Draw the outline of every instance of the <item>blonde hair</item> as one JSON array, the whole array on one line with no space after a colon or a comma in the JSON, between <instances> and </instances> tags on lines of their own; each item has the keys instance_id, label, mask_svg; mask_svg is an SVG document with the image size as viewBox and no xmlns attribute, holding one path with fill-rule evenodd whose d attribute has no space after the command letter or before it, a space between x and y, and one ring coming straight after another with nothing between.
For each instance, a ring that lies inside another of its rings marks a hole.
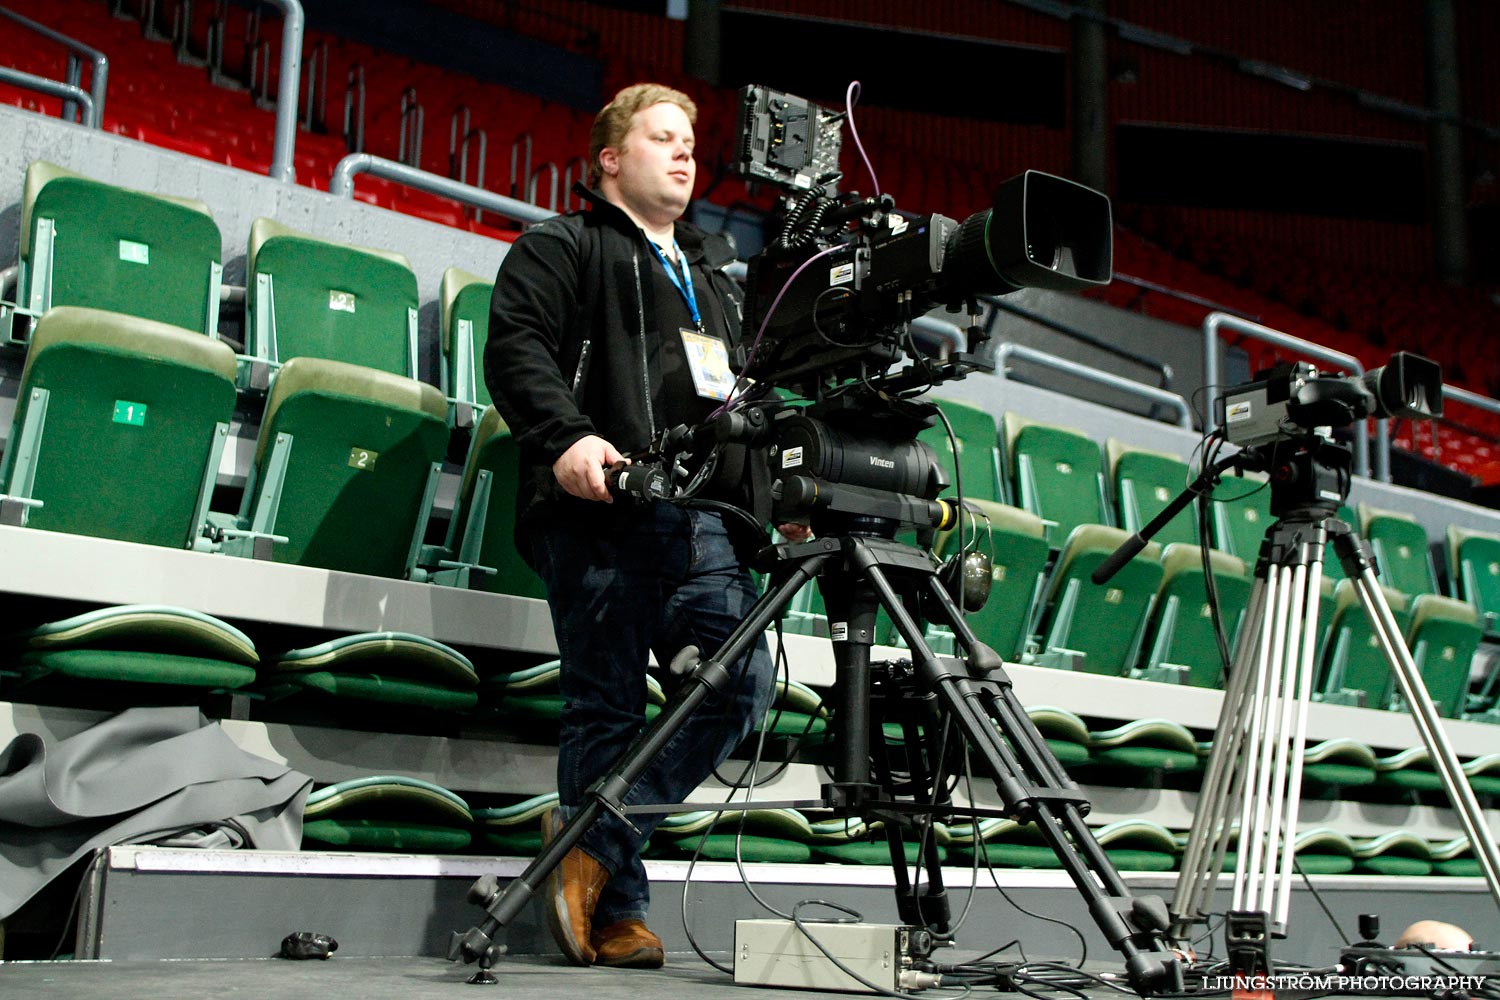
<instances>
[{"instance_id":1,"label":"blonde hair","mask_svg":"<svg viewBox=\"0 0 1500 1000\"><path fill-rule=\"evenodd\" d=\"M605 147L620 147L628 133L635 113L660 103L671 103L682 109L692 124L697 122L697 106L687 94L664 85L649 82L634 84L622 89L597 114L590 132L588 186L596 188L603 176L598 156Z\"/></svg>"}]
</instances>

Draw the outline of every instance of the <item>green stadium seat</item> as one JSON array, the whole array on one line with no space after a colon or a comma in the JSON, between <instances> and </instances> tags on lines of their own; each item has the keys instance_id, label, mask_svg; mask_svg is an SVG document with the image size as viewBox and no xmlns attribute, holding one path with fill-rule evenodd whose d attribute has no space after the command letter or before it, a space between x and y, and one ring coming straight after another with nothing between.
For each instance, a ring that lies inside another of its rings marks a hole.
<instances>
[{"instance_id":1,"label":"green stadium seat","mask_svg":"<svg viewBox=\"0 0 1500 1000\"><path fill-rule=\"evenodd\" d=\"M477 586L491 592L531 598L546 598L544 583L516 550L514 539L519 451L497 409L488 407L473 432L458 495L457 504L445 542L440 548L424 547L413 578L462 586ZM481 582L470 577L476 564L484 568Z\"/></svg>"},{"instance_id":2,"label":"green stadium seat","mask_svg":"<svg viewBox=\"0 0 1500 1000\"><path fill-rule=\"evenodd\" d=\"M1203 549L1194 544L1174 543L1166 546L1162 555L1163 573L1147 628L1145 658L1136 675L1147 679L1215 688L1223 687L1224 668L1215 632L1202 565ZM1217 601L1228 648L1233 651L1236 636L1249 601L1251 584L1242 561L1223 552L1209 550Z\"/></svg>"},{"instance_id":3,"label":"green stadium seat","mask_svg":"<svg viewBox=\"0 0 1500 1000\"><path fill-rule=\"evenodd\" d=\"M832 863L889 866L892 859L883 821L866 822L862 817L821 819L811 823L808 839L813 859ZM934 822L929 834L935 844L939 861L946 861L950 834L945 824ZM920 845L913 830L903 830L903 849L905 863L910 866L920 863Z\"/></svg>"},{"instance_id":4,"label":"green stadium seat","mask_svg":"<svg viewBox=\"0 0 1500 1000\"><path fill-rule=\"evenodd\" d=\"M1134 772L1192 772L1200 767L1199 743L1186 727L1168 719L1134 720L1108 730L1091 732L1088 737L1092 763L1106 769L1122 769Z\"/></svg>"},{"instance_id":5,"label":"green stadium seat","mask_svg":"<svg viewBox=\"0 0 1500 1000\"><path fill-rule=\"evenodd\" d=\"M559 800L558 793L554 791L522 800L508 805L473 810L473 815L482 846L489 852L501 855L528 858L536 856L542 850L541 819L544 814L556 808Z\"/></svg>"},{"instance_id":6,"label":"green stadium seat","mask_svg":"<svg viewBox=\"0 0 1500 1000\"><path fill-rule=\"evenodd\" d=\"M1213 532L1213 547L1241 559L1249 566L1255 566L1266 531L1274 521L1271 511L1270 486L1260 478L1227 476L1216 487L1211 505L1211 521Z\"/></svg>"},{"instance_id":7,"label":"green stadium seat","mask_svg":"<svg viewBox=\"0 0 1500 1000\"><path fill-rule=\"evenodd\" d=\"M1394 682L1388 662L1351 581L1343 580L1336 585L1333 603L1333 615L1325 643L1319 679L1315 683L1316 698L1327 703L1382 709L1390 707ZM1407 618L1407 600L1405 596L1386 587L1384 595L1399 623Z\"/></svg>"},{"instance_id":8,"label":"green stadium seat","mask_svg":"<svg viewBox=\"0 0 1500 1000\"><path fill-rule=\"evenodd\" d=\"M1119 526L1130 532L1138 532L1184 490L1194 477L1187 463L1173 455L1132 447L1112 438L1106 442L1110 479L1113 485ZM1163 545L1178 543L1198 544L1196 501L1176 515L1153 539Z\"/></svg>"},{"instance_id":9,"label":"green stadium seat","mask_svg":"<svg viewBox=\"0 0 1500 1000\"><path fill-rule=\"evenodd\" d=\"M1013 413L1006 413L1003 420L1006 471L1018 506L1042 518L1047 524L1047 539L1052 548L1059 548L1075 527L1084 524L1109 524L1111 520L1106 499L1103 462L1099 445L1078 430L1033 421Z\"/></svg>"},{"instance_id":10,"label":"green stadium seat","mask_svg":"<svg viewBox=\"0 0 1500 1000\"><path fill-rule=\"evenodd\" d=\"M1309 875L1345 874L1355 869L1355 843L1345 834L1326 826L1298 830L1294 843L1295 864ZM1238 828L1230 832L1229 845L1222 862L1221 871L1233 872L1237 862ZM1185 847L1187 834L1177 838Z\"/></svg>"},{"instance_id":11,"label":"green stadium seat","mask_svg":"<svg viewBox=\"0 0 1500 1000\"><path fill-rule=\"evenodd\" d=\"M987 554L991 560L991 592L984 607L965 616L968 626L979 638L1007 660L1014 660L1024 649L1043 583L1049 552L1042 520L1018 508L981 500L966 501L965 538L972 550ZM957 531L948 531L937 536L935 549L940 558L946 558L956 551L959 543Z\"/></svg>"},{"instance_id":12,"label":"green stadium seat","mask_svg":"<svg viewBox=\"0 0 1500 1000\"><path fill-rule=\"evenodd\" d=\"M337 706L379 705L438 712L463 712L477 705L478 676L472 663L459 652L435 640L413 634L389 631L343 636L308 647L289 650L276 657L262 677L260 692L268 702L279 702L297 695L329 700Z\"/></svg>"},{"instance_id":13,"label":"green stadium seat","mask_svg":"<svg viewBox=\"0 0 1500 1000\"><path fill-rule=\"evenodd\" d=\"M934 398L930 401L935 403L952 426L957 441L958 455L957 469L961 475L963 499L1001 502L1003 498L997 448L997 427L993 416L981 408L962 402ZM956 498L958 482L954 472L953 445L942 422L939 418L933 425L919 434L918 438L932 448L948 480L949 487L942 495Z\"/></svg>"},{"instance_id":14,"label":"green stadium seat","mask_svg":"<svg viewBox=\"0 0 1500 1000\"><path fill-rule=\"evenodd\" d=\"M1087 672L1119 677L1135 662L1148 610L1163 575L1159 546L1151 542L1104 586L1096 585L1088 578L1094 569L1129 537L1126 531L1097 524L1077 526L1065 541L1049 582L1037 663L1056 666L1068 665Z\"/></svg>"},{"instance_id":15,"label":"green stadium seat","mask_svg":"<svg viewBox=\"0 0 1500 1000\"><path fill-rule=\"evenodd\" d=\"M697 856L704 860L733 860L738 857L746 861L773 863L803 863L812 859L812 826L802 813L790 808L751 809L744 814L743 829L740 813L702 811L674 814L665 817L652 836L650 855L654 857L679 858Z\"/></svg>"},{"instance_id":16,"label":"green stadium seat","mask_svg":"<svg viewBox=\"0 0 1500 1000\"><path fill-rule=\"evenodd\" d=\"M474 816L465 800L447 789L413 778L394 775L378 775L344 781L315 790L308 797L304 814L304 849L334 849L364 851L443 854L464 851L471 845Z\"/></svg>"},{"instance_id":17,"label":"green stadium seat","mask_svg":"<svg viewBox=\"0 0 1500 1000\"><path fill-rule=\"evenodd\" d=\"M1411 618L1406 630L1406 641L1428 692L1442 717L1461 718L1466 710L1471 663L1482 636L1476 612L1464 602L1434 594L1424 594L1416 597L1411 606Z\"/></svg>"},{"instance_id":18,"label":"green stadium seat","mask_svg":"<svg viewBox=\"0 0 1500 1000\"><path fill-rule=\"evenodd\" d=\"M955 859L968 863L977 856L982 865L996 867L1037 869L1058 869L1062 867L1061 861L1033 824L1021 824L1013 819L989 817L973 823L954 823L948 828L949 850Z\"/></svg>"},{"instance_id":19,"label":"green stadium seat","mask_svg":"<svg viewBox=\"0 0 1500 1000\"><path fill-rule=\"evenodd\" d=\"M1053 706L1034 705L1025 707L1029 719L1043 737L1054 756L1066 769L1087 763L1091 756L1089 748L1090 733L1087 725L1082 718L1067 710Z\"/></svg>"},{"instance_id":20,"label":"green stadium seat","mask_svg":"<svg viewBox=\"0 0 1500 1000\"><path fill-rule=\"evenodd\" d=\"M488 335L489 309L493 282L454 268L448 268L442 276L439 293L441 338L444 358L445 393L459 406L479 411L492 403L483 372L483 353Z\"/></svg>"},{"instance_id":21,"label":"green stadium seat","mask_svg":"<svg viewBox=\"0 0 1500 1000\"><path fill-rule=\"evenodd\" d=\"M11 670L21 697L118 708L121 704L180 703L202 693L238 689L254 681L259 656L251 639L229 623L190 609L157 605L127 605L93 610L10 634L6 643L13 657Z\"/></svg>"},{"instance_id":22,"label":"green stadium seat","mask_svg":"<svg viewBox=\"0 0 1500 1000\"><path fill-rule=\"evenodd\" d=\"M1409 831L1397 830L1373 837L1353 838L1355 871L1373 874L1412 876L1429 875L1433 870L1430 847L1426 840Z\"/></svg>"},{"instance_id":23,"label":"green stadium seat","mask_svg":"<svg viewBox=\"0 0 1500 1000\"><path fill-rule=\"evenodd\" d=\"M530 735L540 734L548 736L554 733L561 717L564 702L560 692L560 661L554 659L532 667L486 677L481 686L481 703L487 711L496 715L517 730ZM667 700L661 684L654 676L647 674L645 715L648 722L656 717Z\"/></svg>"},{"instance_id":24,"label":"green stadium seat","mask_svg":"<svg viewBox=\"0 0 1500 1000\"><path fill-rule=\"evenodd\" d=\"M1452 586L1450 592L1475 608L1487 636L1494 636L1500 632L1500 536L1451 525L1446 530L1448 561Z\"/></svg>"},{"instance_id":25,"label":"green stadium seat","mask_svg":"<svg viewBox=\"0 0 1500 1000\"><path fill-rule=\"evenodd\" d=\"M232 554L248 554L257 542L275 536L269 557L279 562L391 577L406 577L414 569L447 443L446 403L438 389L412 379L329 360L305 357L287 362L272 386L239 516L215 515L215 523L231 536L222 549Z\"/></svg>"},{"instance_id":26,"label":"green stadium seat","mask_svg":"<svg viewBox=\"0 0 1500 1000\"><path fill-rule=\"evenodd\" d=\"M331 360L415 379L417 375L417 280L407 259L397 253L336 243L299 232L263 217L252 224L248 248L247 340L250 355L273 368L299 356Z\"/></svg>"},{"instance_id":27,"label":"green stadium seat","mask_svg":"<svg viewBox=\"0 0 1500 1000\"><path fill-rule=\"evenodd\" d=\"M1176 867L1180 849L1172 832L1161 824L1143 819L1131 819L1109 823L1095 829L1092 835L1119 871L1152 872L1171 871Z\"/></svg>"},{"instance_id":28,"label":"green stadium seat","mask_svg":"<svg viewBox=\"0 0 1500 1000\"><path fill-rule=\"evenodd\" d=\"M38 322L21 376L17 406L0 472L7 521L35 528L181 548L191 547L204 522L234 406L234 356L228 345L161 322L81 307L59 305Z\"/></svg>"},{"instance_id":29,"label":"green stadium seat","mask_svg":"<svg viewBox=\"0 0 1500 1000\"><path fill-rule=\"evenodd\" d=\"M1433 874L1460 877L1481 878L1484 874L1482 867L1474 856L1471 844L1466 835L1445 841L1437 842L1429 842L1429 853L1433 868Z\"/></svg>"},{"instance_id":30,"label":"green stadium seat","mask_svg":"<svg viewBox=\"0 0 1500 1000\"><path fill-rule=\"evenodd\" d=\"M1369 746L1349 738L1334 738L1306 747L1304 754L1304 779L1307 783L1338 788L1366 786L1376 781L1376 755Z\"/></svg>"},{"instance_id":31,"label":"green stadium seat","mask_svg":"<svg viewBox=\"0 0 1500 1000\"><path fill-rule=\"evenodd\" d=\"M24 181L20 238L20 305L38 317L54 306L77 306L125 314L217 337L221 276L221 236L205 204L197 200L138 192L96 181L42 160L30 165Z\"/></svg>"},{"instance_id":32,"label":"green stadium seat","mask_svg":"<svg viewBox=\"0 0 1500 1000\"><path fill-rule=\"evenodd\" d=\"M1358 510L1361 533L1372 546L1378 565L1378 574L1383 585L1412 597L1424 594L1438 594L1439 590L1424 528L1410 515L1360 504Z\"/></svg>"}]
</instances>

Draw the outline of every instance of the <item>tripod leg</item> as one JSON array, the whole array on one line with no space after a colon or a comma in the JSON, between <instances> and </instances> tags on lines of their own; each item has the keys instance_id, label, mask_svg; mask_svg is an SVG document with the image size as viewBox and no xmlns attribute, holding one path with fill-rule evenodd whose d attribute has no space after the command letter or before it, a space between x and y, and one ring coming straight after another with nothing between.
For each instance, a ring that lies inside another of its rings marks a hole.
<instances>
[{"instance_id":1,"label":"tripod leg","mask_svg":"<svg viewBox=\"0 0 1500 1000\"><path fill-rule=\"evenodd\" d=\"M976 640L935 575L928 574L928 589L938 613L932 621L950 626L972 661L995 662L986 679L978 682L964 668L944 662L928 646L915 619L904 609L873 558L855 548L848 561L869 583L909 647L919 682L938 696L940 708L951 718L994 782L1006 811L1019 819L1033 822L1066 870L1104 936L1123 957L1132 984L1142 992L1180 989L1181 971L1163 939L1169 920L1165 904L1157 897L1134 897L1083 819L1089 803L1061 767L1015 697L998 657Z\"/></svg>"},{"instance_id":2,"label":"tripod leg","mask_svg":"<svg viewBox=\"0 0 1500 1000\"><path fill-rule=\"evenodd\" d=\"M1231 662L1230 672L1195 813L1184 853L1172 906L1175 935L1183 937L1192 923L1207 917L1210 898L1218 880L1231 832L1229 822L1230 805L1238 796L1244 771L1237 766L1246 729L1246 716L1261 634L1259 623L1265 619L1267 582L1264 573L1257 573Z\"/></svg>"},{"instance_id":3,"label":"tripod leg","mask_svg":"<svg viewBox=\"0 0 1500 1000\"><path fill-rule=\"evenodd\" d=\"M1367 544L1347 534L1334 534L1336 551L1355 585L1360 600L1368 615L1389 665L1411 710L1413 718L1440 776L1445 790L1484 874L1492 897L1500 907L1500 850L1443 729L1440 718L1375 575Z\"/></svg>"},{"instance_id":4,"label":"tripod leg","mask_svg":"<svg viewBox=\"0 0 1500 1000\"><path fill-rule=\"evenodd\" d=\"M782 613L799 589L839 552L834 546L806 555L787 575L764 594L714 655L701 663L682 685L667 708L642 731L611 772L590 787L587 800L551 842L503 891L494 876L484 876L471 887L469 899L486 910L486 920L461 935L453 934L449 949L449 960L479 961L482 969L488 969L503 952L503 946L492 940L499 929L509 924L604 811L618 811L623 797L704 702L727 689L732 679L727 664L738 662L755 644L771 622Z\"/></svg>"}]
</instances>

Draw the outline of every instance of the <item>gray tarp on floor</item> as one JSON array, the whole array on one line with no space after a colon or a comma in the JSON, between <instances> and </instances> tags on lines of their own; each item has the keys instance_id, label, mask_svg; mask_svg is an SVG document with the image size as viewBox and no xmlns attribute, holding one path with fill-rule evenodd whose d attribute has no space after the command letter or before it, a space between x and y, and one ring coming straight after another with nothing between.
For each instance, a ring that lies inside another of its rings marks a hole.
<instances>
[{"instance_id":1,"label":"gray tarp on floor","mask_svg":"<svg viewBox=\"0 0 1500 1000\"><path fill-rule=\"evenodd\" d=\"M304 806L312 779L281 765L249 753L236 746L217 723L207 723L195 707L132 708L83 732L50 745L38 734L20 734L0 754L0 920L12 913L73 862L95 849L122 842L198 843L212 847L247 846L269 850L297 850L300 846Z\"/></svg>"}]
</instances>

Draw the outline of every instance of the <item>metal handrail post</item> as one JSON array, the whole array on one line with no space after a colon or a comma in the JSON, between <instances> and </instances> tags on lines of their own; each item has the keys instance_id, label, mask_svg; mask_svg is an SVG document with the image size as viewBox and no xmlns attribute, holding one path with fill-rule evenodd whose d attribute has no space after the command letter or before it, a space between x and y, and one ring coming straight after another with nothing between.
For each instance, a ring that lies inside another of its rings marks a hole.
<instances>
[{"instance_id":1,"label":"metal handrail post","mask_svg":"<svg viewBox=\"0 0 1500 1000\"><path fill-rule=\"evenodd\" d=\"M268 176L286 183L295 181L294 152L296 138L304 22L303 8L298 0L264 0L281 9L283 16L283 24L280 78L277 97L276 126L272 160Z\"/></svg>"},{"instance_id":2,"label":"metal handrail post","mask_svg":"<svg viewBox=\"0 0 1500 1000\"><path fill-rule=\"evenodd\" d=\"M1098 383L1173 408L1178 414L1177 424L1187 430L1193 430L1191 409L1186 399L1178 394L1170 392L1017 343L1008 342L998 345L995 354L996 376L1006 378L1006 367L1010 358L1017 357L1071 375Z\"/></svg>"},{"instance_id":3,"label":"metal handrail post","mask_svg":"<svg viewBox=\"0 0 1500 1000\"><path fill-rule=\"evenodd\" d=\"M1220 387L1219 334L1220 328L1227 328L1265 342L1335 365L1356 375L1363 375L1366 371L1357 358L1223 312L1212 312L1203 320L1205 391L1211 392ZM1370 477L1370 444L1368 427L1360 420L1354 431L1354 472L1362 476ZM1389 429L1386 419L1376 419L1376 479L1389 483Z\"/></svg>"}]
</instances>

